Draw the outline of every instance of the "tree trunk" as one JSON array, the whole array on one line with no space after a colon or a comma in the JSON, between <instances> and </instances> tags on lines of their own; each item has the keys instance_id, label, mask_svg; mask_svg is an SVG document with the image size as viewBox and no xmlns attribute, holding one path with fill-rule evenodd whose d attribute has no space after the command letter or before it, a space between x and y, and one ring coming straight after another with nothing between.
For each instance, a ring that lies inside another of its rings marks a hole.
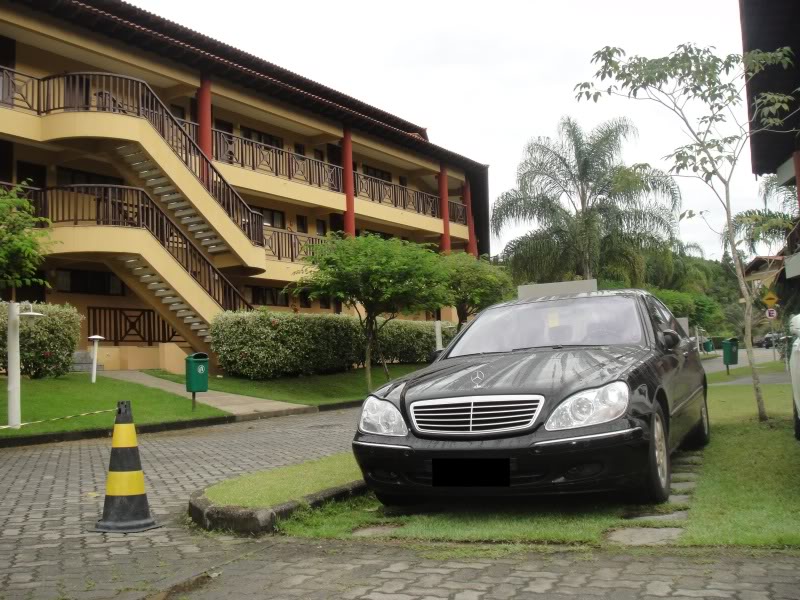
<instances>
[{"instance_id":1,"label":"tree trunk","mask_svg":"<svg viewBox=\"0 0 800 600\"><path fill-rule=\"evenodd\" d=\"M377 354L380 361L387 381L391 380L390 374L387 363L383 354L382 349L378 340L378 336L376 331L375 338L375 346Z\"/></svg>"},{"instance_id":2,"label":"tree trunk","mask_svg":"<svg viewBox=\"0 0 800 600\"><path fill-rule=\"evenodd\" d=\"M467 306L461 305L456 306L458 320L457 329L457 333L460 332L463 326L467 322L468 314Z\"/></svg>"},{"instance_id":3,"label":"tree trunk","mask_svg":"<svg viewBox=\"0 0 800 600\"><path fill-rule=\"evenodd\" d=\"M372 329L368 320L368 324L365 333L366 340L365 355L365 371L367 387L367 391L368 393L372 391L372 376L371 369L372 347Z\"/></svg>"},{"instance_id":4,"label":"tree trunk","mask_svg":"<svg viewBox=\"0 0 800 600\"><path fill-rule=\"evenodd\" d=\"M730 206L730 189L728 184L725 184L725 205L728 240L739 286L740 292L745 304L745 339L746 351L751 370L751 376L757 407L759 421L763 422L768 420L761 387L760 378L757 371L754 356L752 338L752 310L753 299L745 279L744 270L741 260L736 248L735 235Z\"/></svg>"}]
</instances>

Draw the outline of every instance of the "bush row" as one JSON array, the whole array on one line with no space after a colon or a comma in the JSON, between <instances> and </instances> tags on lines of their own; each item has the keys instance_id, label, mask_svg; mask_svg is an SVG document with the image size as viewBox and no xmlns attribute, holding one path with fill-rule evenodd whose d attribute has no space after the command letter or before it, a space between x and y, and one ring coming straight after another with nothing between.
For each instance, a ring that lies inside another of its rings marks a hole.
<instances>
[{"instance_id":1,"label":"bush row","mask_svg":"<svg viewBox=\"0 0 800 600\"><path fill-rule=\"evenodd\" d=\"M66 374L69 370L79 341L81 316L74 307L67 305L33 303L33 310L44 315L37 317L22 317L20 328L20 351L21 373L32 378L55 377ZM7 369L7 335L8 303L0 301L0 368Z\"/></svg>"},{"instance_id":2,"label":"bush row","mask_svg":"<svg viewBox=\"0 0 800 600\"><path fill-rule=\"evenodd\" d=\"M253 311L226 312L219 315L211 325L212 349L218 356L221 367L229 374L256 379L341 372L364 363L365 342L358 319L352 316L279 313L260 309ZM435 345L434 323L402 320L392 320L381 329L378 342L384 357L388 362L413 363L426 362ZM454 328L444 328L443 335L446 345L454 334Z\"/></svg>"}]
</instances>

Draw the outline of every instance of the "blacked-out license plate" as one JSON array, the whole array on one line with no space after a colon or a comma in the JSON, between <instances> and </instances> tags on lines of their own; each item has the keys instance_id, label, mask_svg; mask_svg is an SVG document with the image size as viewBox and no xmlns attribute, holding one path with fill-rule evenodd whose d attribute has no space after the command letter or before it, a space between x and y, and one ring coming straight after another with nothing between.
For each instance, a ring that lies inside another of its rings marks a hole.
<instances>
[{"instance_id":1,"label":"blacked-out license plate","mask_svg":"<svg viewBox=\"0 0 800 600\"><path fill-rule=\"evenodd\" d=\"M455 458L451 459L432 459L432 486L449 487L508 487L510 483L510 458L476 458L466 459Z\"/></svg>"}]
</instances>

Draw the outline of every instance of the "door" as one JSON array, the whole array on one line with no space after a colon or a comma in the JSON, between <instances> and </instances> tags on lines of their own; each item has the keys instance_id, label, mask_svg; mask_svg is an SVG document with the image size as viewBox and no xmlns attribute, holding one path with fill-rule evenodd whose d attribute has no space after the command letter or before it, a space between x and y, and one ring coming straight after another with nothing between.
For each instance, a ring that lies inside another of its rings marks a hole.
<instances>
[{"instance_id":1,"label":"door","mask_svg":"<svg viewBox=\"0 0 800 600\"><path fill-rule=\"evenodd\" d=\"M234 141L233 134L234 128L233 123L219 119L215 119L213 137L214 147L213 152L216 159L233 164L236 153L234 146Z\"/></svg>"},{"instance_id":2,"label":"door","mask_svg":"<svg viewBox=\"0 0 800 600\"><path fill-rule=\"evenodd\" d=\"M5 69L15 69L16 65L16 49L15 40L0 35L0 104L14 105L14 73Z\"/></svg>"},{"instance_id":3,"label":"door","mask_svg":"<svg viewBox=\"0 0 800 600\"><path fill-rule=\"evenodd\" d=\"M32 187L42 188L46 186L46 180L47 170L45 165L38 164L22 161L17 161L17 182Z\"/></svg>"}]
</instances>

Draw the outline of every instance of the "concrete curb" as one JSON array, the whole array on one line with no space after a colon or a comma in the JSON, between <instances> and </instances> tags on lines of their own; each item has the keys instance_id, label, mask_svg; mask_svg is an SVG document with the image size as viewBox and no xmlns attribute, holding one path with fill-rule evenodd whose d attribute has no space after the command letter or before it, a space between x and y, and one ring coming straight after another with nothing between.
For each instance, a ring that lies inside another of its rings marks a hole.
<instances>
[{"instance_id":1,"label":"concrete curb","mask_svg":"<svg viewBox=\"0 0 800 600\"><path fill-rule=\"evenodd\" d=\"M136 425L137 434L154 433L205 427L300 414L305 414L318 412L318 408L311 406L297 405L297 408L292 408L260 413L254 413L239 415L231 415L186 421L176 421L150 424ZM96 429L38 434L28 436L6 437L0 438L0 448L4 448L70 441L111 437L113 428L107 429Z\"/></svg>"},{"instance_id":2,"label":"concrete curb","mask_svg":"<svg viewBox=\"0 0 800 600\"><path fill-rule=\"evenodd\" d=\"M243 534L256 535L275 532L278 520L287 518L302 506L316 507L328 501L341 499L366 493L367 488L363 479L340 486L330 488L306 496L300 501L292 501L266 508L247 508L239 506L224 506L216 505L205 497L206 487L191 494L188 507L188 514L197 525L206 530L222 530Z\"/></svg>"}]
</instances>

